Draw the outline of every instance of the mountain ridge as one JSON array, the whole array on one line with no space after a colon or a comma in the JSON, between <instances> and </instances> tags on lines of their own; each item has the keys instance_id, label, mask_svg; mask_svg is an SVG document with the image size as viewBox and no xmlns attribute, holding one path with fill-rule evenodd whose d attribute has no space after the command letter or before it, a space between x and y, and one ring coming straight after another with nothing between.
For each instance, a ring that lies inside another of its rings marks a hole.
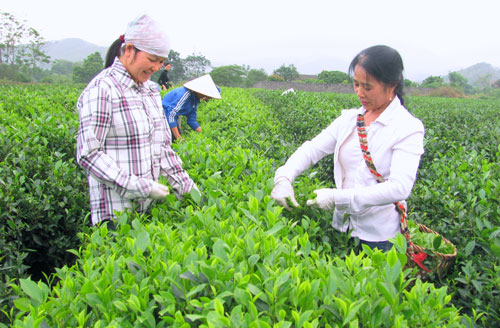
<instances>
[{"instance_id":1,"label":"mountain ridge","mask_svg":"<svg viewBox=\"0 0 500 328\"><path fill-rule=\"evenodd\" d=\"M45 43L43 49L46 54L51 57L51 60L58 60L56 59L66 60L72 62L81 62L92 53L99 52L104 60L108 48L99 46L78 38L67 38L61 40L53 41L49 41Z\"/></svg>"},{"instance_id":2,"label":"mountain ridge","mask_svg":"<svg viewBox=\"0 0 500 328\"><path fill-rule=\"evenodd\" d=\"M60 40L46 42L43 49L47 55L51 57L51 60L55 60L59 59L74 62L81 62L92 53L99 52L104 60L108 48L96 45L79 38L67 38ZM499 79L500 79L500 68L495 67L487 63L483 62L455 71L457 72L466 78L471 85L485 85L486 83L490 84ZM213 62L219 64L217 66L230 65L219 60L214 60ZM312 63L304 62L300 66L308 67ZM268 59L279 64L279 60L275 58ZM442 76L443 78L447 79L447 74ZM297 67L299 67L297 62ZM330 65L325 65L326 67Z\"/></svg>"}]
</instances>

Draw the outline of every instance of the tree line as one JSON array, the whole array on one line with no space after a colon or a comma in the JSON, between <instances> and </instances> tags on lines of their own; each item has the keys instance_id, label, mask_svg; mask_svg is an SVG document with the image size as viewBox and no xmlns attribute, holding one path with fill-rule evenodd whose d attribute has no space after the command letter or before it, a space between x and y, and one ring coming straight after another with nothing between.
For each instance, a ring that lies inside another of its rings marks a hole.
<instances>
[{"instance_id":1,"label":"tree line","mask_svg":"<svg viewBox=\"0 0 500 328\"><path fill-rule=\"evenodd\" d=\"M76 63L61 59L51 60L49 56L44 53L43 48L45 41L38 31L6 12L1 12L0 17L0 81L62 83L87 83L98 73L103 69L103 58L99 52L92 53L81 62ZM352 83L351 77L345 72L324 70L315 77L302 78L294 64L282 65L269 75L262 69L256 69L246 65L232 65L213 67L210 60L200 53L194 53L183 58L175 50L171 50L166 61L173 65L168 77L176 84L202 75L209 72L216 83L222 86L233 87L252 87L258 82L266 80L287 82L296 81L307 83L332 84L348 84ZM472 86L465 77L457 72L450 72L446 77L436 76L429 76L420 83L405 79L405 87L436 89L436 95L468 95L493 90L500 95L500 80L490 83L487 76L480 85ZM156 82L161 72L156 72L151 79Z\"/></svg>"}]
</instances>

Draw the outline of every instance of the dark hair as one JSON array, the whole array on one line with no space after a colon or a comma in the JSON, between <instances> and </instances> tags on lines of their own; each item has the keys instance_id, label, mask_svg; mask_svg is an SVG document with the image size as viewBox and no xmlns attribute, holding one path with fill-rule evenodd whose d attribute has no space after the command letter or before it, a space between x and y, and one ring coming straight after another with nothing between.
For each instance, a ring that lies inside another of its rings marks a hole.
<instances>
[{"instance_id":1,"label":"dark hair","mask_svg":"<svg viewBox=\"0 0 500 328\"><path fill-rule=\"evenodd\" d=\"M121 37L114 41L108 49L105 59L105 65L104 69L110 67L113 63L116 57L120 57L121 55L121 51L122 45L124 42L122 38Z\"/></svg>"},{"instance_id":2,"label":"dark hair","mask_svg":"<svg viewBox=\"0 0 500 328\"><path fill-rule=\"evenodd\" d=\"M403 91L404 83L403 72L404 68L402 59L399 53L394 49L390 47L382 45L376 45L368 48L360 52L352 61L349 67L349 75L353 75L354 70L357 65L359 65L365 69L365 71L379 81L387 85L395 86L395 93L398 97L404 106L404 89Z\"/></svg>"},{"instance_id":3,"label":"dark hair","mask_svg":"<svg viewBox=\"0 0 500 328\"><path fill-rule=\"evenodd\" d=\"M124 51L124 46L123 48L124 41L123 36L120 36L117 40L116 39L108 49L105 60L105 69L111 66L113 63L116 57L120 58ZM135 54L141 50L137 49L134 45L134 57L135 59Z\"/></svg>"}]
</instances>

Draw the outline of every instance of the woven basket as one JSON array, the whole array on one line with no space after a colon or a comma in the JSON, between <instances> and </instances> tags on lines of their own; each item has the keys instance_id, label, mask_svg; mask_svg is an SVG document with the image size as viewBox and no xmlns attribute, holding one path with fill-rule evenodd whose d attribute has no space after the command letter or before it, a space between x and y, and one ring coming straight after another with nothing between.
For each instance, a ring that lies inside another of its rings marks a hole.
<instances>
[{"instance_id":1,"label":"woven basket","mask_svg":"<svg viewBox=\"0 0 500 328\"><path fill-rule=\"evenodd\" d=\"M424 279L429 278L434 274L436 274L440 277L444 276L447 272L449 268L454 262L457 254L457 250L455 245L443 236L437 232L433 230L422 224L417 224L421 232L430 233L437 235L442 237L442 241L447 244L451 244L454 250L452 254L444 254L439 252L429 251L422 247L413 243L412 242L413 253L418 254L427 254L427 258L422 262L427 270L424 269L418 265L411 258L411 254L406 266L412 268L414 267L417 268L417 275Z\"/></svg>"}]
</instances>

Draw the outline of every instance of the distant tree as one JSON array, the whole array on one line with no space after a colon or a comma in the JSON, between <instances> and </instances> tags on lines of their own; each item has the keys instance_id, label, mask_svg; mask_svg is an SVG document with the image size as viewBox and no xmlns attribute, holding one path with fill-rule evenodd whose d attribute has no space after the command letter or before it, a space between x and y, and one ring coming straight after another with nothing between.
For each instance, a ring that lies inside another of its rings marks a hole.
<instances>
[{"instance_id":1,"label":"distant tree","mask_svg":"<svg viewBox=\"0 0 500 328\"><path fill-rule=\"evenodd\" d=\"M415 87L419 86L418 85L417 83L412 81L408 79L405 79L404 82L404 86L408 88Z\"/></svg>"},{"instance_id":2,"label":"distant tree","mask_svg":"<svg viewBox=\"0 0 500 328\"><path fill-rule=\"evenodd\" d=\"M482 76L481 76L476 80L475 85L476 85L482 88L487 88L490 86L490 82L492 78L492 74L490 73Z\"/></svg>"},{"instance_id":3,"label":"distant tree","mask_svg":"<svg viewBox=\"0 0 500 328\"><path fill-rule=\"evenodd\" d=\"M19 46L21 43L25 33L26 33L27 29L26 25L22 22L18 21L14 16L3 11L0 15L0 62L9 65L13 65L20 64L18 54Z\"/></svg>"},{"instance_id":4,"label":"distant tree","mask_svg":"<svg viewBox=\"0 0 500 328\"><path fill-rule=\"evenodd\" d=\"M276 74L271 74L273 75L269 75L267 78L268 81L272 81L283 82L285 81L285 78L283 76Z\"/></svg>"},{"instance_id":5,"label":"distant tree","mask_svg":"<svg viewBox=\"0 0 500 328\"><path fill-rule=\"evenodd\" d=\"M500 79L499 79L495 81L494 81L491 86L494 88L500 88Z\"/></svg>"},{"instance_id":6,"label":"distant tree","mask_svg":"<svg viewBox=\"0 0 500 328\"><path fill-rule=\"evenodd\" d=\"M101 54L97 51L85 58L82 65L78 65L73 68L73 82L80 83L88 83L96 75L103 69L103 60Z\"/></svg>"},{"instance_id":7,"label":"distant tree","mask_svg":"<svg viewBox=\"0 0 500 328\"><path fill-rule=\"evenodd\" d=\"M244 81L246 73L244 67L237 65L230 65L228 66L222 66L214 68L210 73L211 76L215 83L225 86L232 87L244 87Z\"/></svg>"},{"instance_id":8,"label":"distant tree","mask_svg":"<svg viewBox=\"0 0 500 328\"><path fill-rule=\"evenodd\" d=\"M450 83L451 86L458 89L459 90L464 92L470 94L474 92L474 90L473 86L469 84L467 78L464 77L464 76L457 72L450 72L448 76Z\"/></svg>"},{"instance_id":9,"label":"distant tree","mask_svg":"<svg viewBox=\"0 0 500 328\"><path fill-rule=\"evenodd\" d=\"M42 49L45 43L44 38L34 29L30 27L27 30L23 46L21 46L24 59L24 64L29 66L33 70L38 67L44 64L48 64L50 61L50 57L44 53Z\"/></svg>"},{"instance_id":10,"label":"distant tree","mask_svg":"<svg viewBox=\"0 0 500 328\"><path fill-rule=\"evenodd\" d=\"M52 64L50 71L52 73L62 75L71 75L72 73L73 68L74 64L73 62L61 59L56 59Z\"/></svg>"},{"instance_id":11,"label":"distant tree","mask_svg":"<svg viewBox=\"0 0 500 328\"><path fill-rule=\"evenodd\" d=\"M341 83L347 84L352 82L350 76L346 73L339 71L329 71L323 70L318 76L318 81L319 79L322 83L331 84L343 84Z\"/></svg>"},{"instance_id":12,"label":"distant tree","mask_svg":"<svg viewBox=\"0 0 500 328\"><path fill-rule=\"evenodd\" d=\"M444 81L442 77L438 76L430 76L428 77L422 81L421 86L422 87L432 88L436 88L444 85Z\"/></svg>"},{"instance_id":13,"label":"distant tree","mask_svg":"<svg viewBox=\"0 0 500 328\"><path fill-rule=\"evenodd\" d=\"M167 62L170 62L172 67L170 71L169 72L169 79L175 83L185 79L185 73L183 61L179 53L173 50L170 50L167 60Z\"/></svg>"},{"instance_id":14,"label":"distant tree","mask_svg":"<svg viewBox=\"0 0 500 328\"><path fill-rule=\"evenodd\" d=\"M186 57L183 61L183 65L185 74L185 78L190 79L198 77L205 74L207 68L211 67L211 62L201 54L197 54L193 53L192 55Z\"/></svg>"},{"instance_id":15,"label":"distant tree","mask_svg":"<svg viewBox=\"0 0 500 328\"><path fill-rule=\"evenodd\" d=\"M300 75L295 66L295 65L292 64L288 66L283 65L279 68L273 71L273 74L281 76L285 81L292 81L298 78Z\"/></svg>"},{"instance_id":16,"label":"distant tree","mask_svg":"<svg viewBox=\"0 0 500 328\"><path fill-rule=\"evenodd\" d=\"M254 85L258 82L266 80L267 76L266 72L262 69L250 69L247 74L246 82L246 86L248 87L252 87Z\"/></svg>"},{"instance_id":17,"label":"distant tree","mask_svg":"<svg viewBox=\"0 0 500 328\"><path fill-rule=\"evenodd\" d=\"M0 65L6 65L9 67L2 67L0 78L4 78L13 79L17 81L32 80L41 75L40 64L49 62L49 57L41 50L45 43L42 36L33 28L26 25L24 21L19 21L12 15L3 11L0 15ZM16 72L22 71L22 74Z\"/></svg>"},{"instance_id":18,"label":"distant tree","mask_svg":"<svg viewBox=\"0 0 500 328\"><path fill-rule=\"evenodd\" d=\"M468 81L464 76L457 72L450 72L448 75L448 76L450 83L451 86L456 87L462 89L466 88L465 87L468 83Z\"/></svg>"}]
</instances>

